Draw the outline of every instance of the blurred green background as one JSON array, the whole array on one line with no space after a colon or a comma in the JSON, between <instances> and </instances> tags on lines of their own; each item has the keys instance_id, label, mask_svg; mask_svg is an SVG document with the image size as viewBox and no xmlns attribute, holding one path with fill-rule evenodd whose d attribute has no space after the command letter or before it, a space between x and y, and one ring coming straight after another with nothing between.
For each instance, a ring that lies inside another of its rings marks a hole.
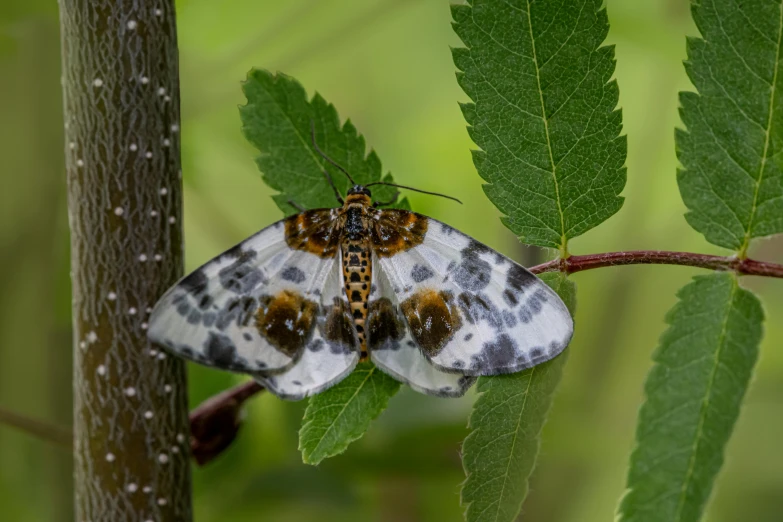
<instances>
[{"instance_id":1,"label":"blurred green background","mask_svg":"<svg viewBox=\"0 0 783 522\"><path fill-rule=\"evenodd\" d=\"M177 5L181 59L183 157L187 267L191 269L281 216L254 166L255 151L241 137L237 105L244 102L239 83L252 65L288 73L335 104L342 118L351 118L399 182L446 192L467 202L463 208L443 199L409 193L415 209L449 223L528 265L542 261L547 253L523 247L498 221L498 213L484 197L469 152L472 147L457 102L467 100L455 81L449 47L460 44L451 29L447 0L346 0L266 2L255 0L180 0ZM0 7L0 259L0 407L64 425L70 424L71 376L67 217L63 157L58 20L56 0L1 0ZM464 479L458 453L474 394L457 401L431 398L403 389L366 435L343 455L314 468L300 463L296 436L305 403L286 403L267 395L251 402L239 440L219 460L194 472L196 521L460 521L459 484ZM666 311L675 303L675 291L699 271L682 267L635 266L575 274L579 289L576 333L562 383L544 433L541 454L520 519L539 522L611 521L622 490L644 381ZM608 222L571 243L573 254L632 249L663 249L719 253L686 225L675 179L674 127L678 124L677 91L691 88L683 69L686 35L696 35L686 0L606 0L611 26L608 42L616 45L616 74L628 143L628 178L623 209ZM763 297L767 318L761 358L707 516L710 522L783 520L783 349L783 281L745 278L744 283ZM72 473L69 453L0 425L0 519L15 521L72 521ZM233 375L191 366L190 384L192 405L238 381ZM783 261L783 237L756 243L754 258Z\"/></svg>"}]
</instances>

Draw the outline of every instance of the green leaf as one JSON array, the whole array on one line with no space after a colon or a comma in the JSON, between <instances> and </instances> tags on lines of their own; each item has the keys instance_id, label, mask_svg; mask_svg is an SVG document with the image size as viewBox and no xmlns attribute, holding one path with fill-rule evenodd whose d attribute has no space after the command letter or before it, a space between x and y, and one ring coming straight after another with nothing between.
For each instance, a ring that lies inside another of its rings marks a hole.
<instances>
[{"instance_id":1,"label":"green leaf","mask_svg":"<svg viewBox=\"0 0 783 522\"><path fill-rule=\"evenodd\" d=\"M520 373L479 378L477 384L478 397L469 421L470 433L465 440L463 447L463 464L467 477L462 490L462 503L467 506L466 515L467 522L498 522L515 520L528 490L528 479L533 470L540 443L540 434L552 402L554 392L560 380L568 354L567 350L558 357ZM559 272L543 274L541 278L558 293L573 314L575 307L575 284Z\"/></svg>"},{"instance_id":2,"label":"green leaf","mask_svg":"<svg viewBox=\"0 0 783 522\"><path fill-rule=\"evenodd\" d=\"M239 108L243 125L242 130L247 140L262 153L256 160L266 184L281 192L273 198L280 208L289 215L296 210L288 204L289 200L305 208L327 208L337 206L337 201L323 173L326 169L343 196L350 184L347 177L321 157L314 148L311 135L311 121L315 126L316 142L319 148L349 172L357 183L366 184L375 181L393 181L390 175L383 176L381 162L373 150L367 155L364 139L349 120L341 127L336 109L316 93L309 102L304 89L295 79L283 74L273 75L266 70L252 69L242 88L249 103ZM377 186L373 188L374 199L381 201L390 200L396 191L393 187ZM405 199L397 207L408 208Z\"/></svg>"},{"instance_id":3,"label":"green leaf","mask_svg":"<svg viewBox=\"0 0 783 522\"><path fill-rule=\"evenodd\" d=\"M702 0L692 6L693 17L703 37L688 40L686 70L699 94L684 91L680 96L682 120L688 131L677 129L676 140L679 160L684 168L678 172L678 182L683 200L689 210L686 214L687 222L711 243L739 251L743 258L751 239L783 232L783 175L779 156L783 146L783 108L781 102L783 79L781 45L783 34L783 6L780 1L758 0Z\"/></svg>"},{"instance_id":4,"label":"green leaf","mask_svg":"<svg viewBox=\"0 0 783 522\"><path fill-rule=\"evenodd\" d=\"M370 422L386 408L389 398L399 390L400 383L382 372L369 362L359 364L352 374L338 384L322 393L311 398L304 415L302 427L299 434L299 447L305 463L316 465L325 459L342 453L350 443L361 437L368 428Z\"/></svg>"},{"instance_id":5,"label":"green leaf","mask_svg":"<svg viewBox=\"0 0 783 522\"><path fill-rule=\"evenodd\" d=\"M679 301L667 315L668 330L664 333L654 357L655 364L645 384L646 400L640 411L636 436L637 446L632 455L627 482L628 492L620 506L621 522L694 522L699 520L723 460L723 451L738 417L741 403L748 386L758 354L758 347L762 334L763 311L757 298L750 292L739 287L734 274L716 273L697 277L678 292Z\"/></svg>"},{"instance_id":6,"label":"green leaf","mask_svg":"<svg viewBox=\"0 0 783 522\"><path fill-rule=\"evenodd\" d=\"M474 152L474 163L480 175L488 183L484 187L487 196L505 215L502 222L525 243L566 250L567 241L598 225L620 209L624 198L618 196L625 184L626 139L621 136L621 112L615 109L618 99L618 86L610 79L614 70L614 52L611 46L600 47L608 32L608 20L601 0L553 0L545 2L525 0L472 0L469 5L452 6L455 31L467 47L454 49L453 58L458 70L458 82L473 102L462 106L471 138L482 150Z\"/></svg>"}]
</instances>

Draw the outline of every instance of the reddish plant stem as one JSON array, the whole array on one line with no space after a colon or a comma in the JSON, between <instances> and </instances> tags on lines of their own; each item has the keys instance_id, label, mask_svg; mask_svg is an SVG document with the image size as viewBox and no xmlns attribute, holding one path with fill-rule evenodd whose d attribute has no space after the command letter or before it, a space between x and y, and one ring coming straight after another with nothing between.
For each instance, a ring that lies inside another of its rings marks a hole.
<instances>
[{"instance_id":1,"label":"reddish plant stem","mask_svg":"<svg viewBox=\"0 0 783 522\"><path fill-rule=\"evenodd\" d=\"M732 256L718 256L680 252L658 251L628 251L586 255L580 256L571 256L566 259L558 259L532 267L530 271L536 274L545 272L560 271L568 274L601 267L640 264L663 264L689 266L717 270L735 271L740 274L783 278L783 265L747 259L742 259Z\"/></svg>"},{"instance_id":2,"label":"reddish plant stem","mask_svg":"<svg viewBox=\"0 0 783 522\"><path fill-rule=\"evenodd\" d=\"M226 449L235 439L241 424L240 415L242 405L248 399L264 389L260 384L255 381L251 380L211 397L190 412L190 426L191 430L190 443L192 456L200 466L212 460Z\"/></svg>"}]
</instances>

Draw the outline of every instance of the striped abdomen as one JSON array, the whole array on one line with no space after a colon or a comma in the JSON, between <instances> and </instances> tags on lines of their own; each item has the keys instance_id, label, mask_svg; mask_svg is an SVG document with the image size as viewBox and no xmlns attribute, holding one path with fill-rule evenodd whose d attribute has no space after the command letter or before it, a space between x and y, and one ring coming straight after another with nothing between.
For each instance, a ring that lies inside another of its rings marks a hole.
<instances>
[{"instance_id":1,"label":"striped abdomen","mask_svg":"<svg viewBox=\"0 0 783 522\"><path fill-rule=\"evenodd\" d=\"M357 240L345 239L341 245L343 263L342 264L346 295L350 305L351 311L361 346L361 361L367 358L365 323L368 312L368 305L371 288L372 274L371 252L369 242L364 240Z\"/></svg>"}]
</instances>

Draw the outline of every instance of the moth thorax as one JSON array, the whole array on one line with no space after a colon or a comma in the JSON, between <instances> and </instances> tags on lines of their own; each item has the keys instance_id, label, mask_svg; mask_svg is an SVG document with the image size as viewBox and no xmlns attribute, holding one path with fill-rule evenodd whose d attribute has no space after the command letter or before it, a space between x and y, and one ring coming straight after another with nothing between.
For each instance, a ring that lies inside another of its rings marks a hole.
<instances>
[{"instance_id":1,"label":"moth thorax","mask_svg":"<svg viewBox=\"0 0 783 522\"><path fill-rule=\"evenodd\" d=\"M351 313L361 347L363 360L367 356L366 349L366 337L365 326L369 305L369 298L371 290L372 272L371 254L369 242L365 240L356 240L348 238L341 244L342 254L342 262L344 286Z\"/></svg>"}]
</instances>

